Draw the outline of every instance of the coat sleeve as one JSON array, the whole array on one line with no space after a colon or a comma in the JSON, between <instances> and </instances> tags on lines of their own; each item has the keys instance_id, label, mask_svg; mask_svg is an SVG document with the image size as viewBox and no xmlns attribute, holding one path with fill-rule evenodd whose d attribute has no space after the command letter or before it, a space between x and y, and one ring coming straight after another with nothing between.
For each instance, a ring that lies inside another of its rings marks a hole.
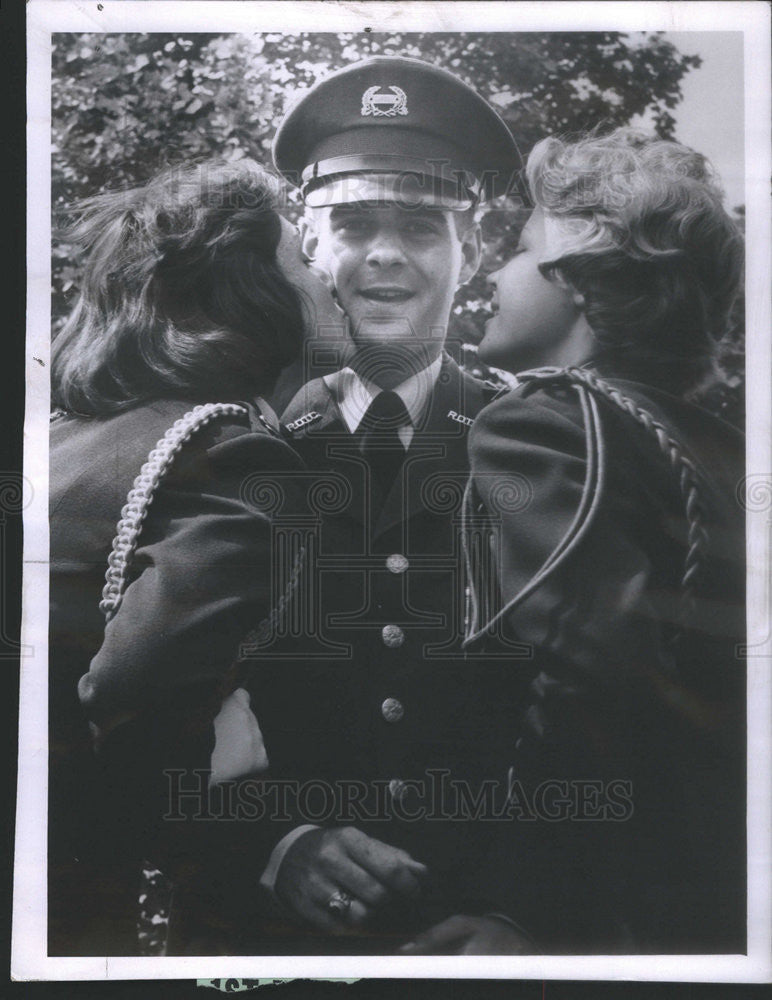
<instances>
[{"instance_id":1,"label":"coat sleeve","mask_svg":"<svg viewBox=\"0 0 772 1000\"><path fill-rule=\"evenodd\" d=\"M571 556L527 597L505 614L507 626L522 641L570 666L573 676L594 685L614 688L656 665L669 669L669 655L661 641L662 611L652 600L653 570L640 520L646 515L635 481L619 492L618 456L606 457L607 475L599 506L589 530ZM473 483L489 517L501 608L506 608L538 573L568 533L579 509L587 472L585 430L579 404L569 388L546 400L543 392L524 399L513 391L482 412L473 430L470 447Z\"/></svg>"},{"instance_id":2,"label":"coat sleeve","mask_svg":"<svg viewBox=\"0 0 772 1000\"><path fill-rule=\"evenodd\" d=\"M130 571L131 576L119 610L105 628L104 640L78 690L88 718L102 729L147 708L180 705L216 692L237 655L240 641L268 615L280 596L273 592L271 517L258 503L259 484L268 478L278 485L274 493L291 504L292 472L297 460L287 445L262 433L228 426L199 433L183 450L164 479L148 511Z\"/></svg>"}]
</instances>

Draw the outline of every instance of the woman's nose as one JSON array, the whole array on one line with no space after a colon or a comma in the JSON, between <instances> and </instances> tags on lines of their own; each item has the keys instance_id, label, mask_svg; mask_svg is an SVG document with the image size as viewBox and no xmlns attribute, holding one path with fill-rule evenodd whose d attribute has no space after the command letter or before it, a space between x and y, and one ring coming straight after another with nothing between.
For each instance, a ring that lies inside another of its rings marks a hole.
<instances>
[{"instance_id":1,"label":"woman's nose","mask_svg":"<svg viewBox=\"0 0 772 1000\"><path fill-rule=\"evenodd\" d=\"M308 271L319 280L331 291L334 289L334 281L330 272L317 264L309 263L306 266Z\"/></svg>"}]
</instances>

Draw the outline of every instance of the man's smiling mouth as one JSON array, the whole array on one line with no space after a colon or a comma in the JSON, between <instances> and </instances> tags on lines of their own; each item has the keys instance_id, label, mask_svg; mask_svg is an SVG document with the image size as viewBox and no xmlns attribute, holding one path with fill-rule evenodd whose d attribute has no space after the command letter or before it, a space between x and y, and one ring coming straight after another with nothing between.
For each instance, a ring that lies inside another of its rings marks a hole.
<instances>
[{"instance_id":1,"label":"man's smiling mouth","mask_svg":"<svg viewBox=\"0 0 772 1000\"><path fill-rule=\"evenodd\" d=\"M394 286L372 286L360 290L358 295L372 302L389 303L397 303L404 302L413 297L415 293L405 288Z\"/></svg>"}]
</instances>

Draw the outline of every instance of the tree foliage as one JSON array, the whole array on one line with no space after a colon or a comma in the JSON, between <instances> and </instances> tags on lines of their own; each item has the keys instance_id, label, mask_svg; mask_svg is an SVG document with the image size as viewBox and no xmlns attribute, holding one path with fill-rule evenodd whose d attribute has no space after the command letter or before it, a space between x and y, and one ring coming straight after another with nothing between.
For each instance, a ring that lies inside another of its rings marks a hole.
<instances>
[{"instance_id":1,"label":"tree foliage","mask_svg":"<svg viewBox=\"0 0 772 1000\"><path fill-rule=\"evenodd\" d=\"M269 165L271 142L279 117L295 92L305 89L330 71L372 54L401 54L414 56L447 68L473 86L497 108L511 128L525 157L536 140L551 132L573 132L604 123L614 127L646 113L662 137L673 137L675 123L671 113L680 99L682 78L701 62L698 56L682 54L659 34L632 37L619 33L369 33L139 34L55 34L53 40L53 205L58 214L78 198L105 190L141 184L166 165L215 156L232 159L248 156ZM485 219L487 249L483 273L497 266L522 225L521 206L499 202ZM73 249L64 242L55 247L53 268L54 324L58 328L78 286L78 268ZM479 276L458 296L452 336L462 341L481 326L486 295L484 278ZM289 192L286 209L290 218L299 215L297 200Z\"/></svg>"}]
</instances>

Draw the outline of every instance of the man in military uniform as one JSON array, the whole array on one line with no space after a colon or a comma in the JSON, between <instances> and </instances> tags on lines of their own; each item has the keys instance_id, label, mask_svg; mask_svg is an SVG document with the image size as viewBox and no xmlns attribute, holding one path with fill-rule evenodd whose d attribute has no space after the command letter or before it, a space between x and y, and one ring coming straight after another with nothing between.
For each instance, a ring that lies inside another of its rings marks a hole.
<instances>
[{"instance_id":1,"label":"man in military uniform","mask_svg":"<svg viewBox=\"0 0 772 1000\"><path fill-rule=\"evenodd\" d=\"M492 398L492 389L460 370L444 349L454 292L478 270L482 239L473 215L479 202L512 186L519 163L517 148L505 124L482 98L453 75L418 60L378 56L353 65L316 84L288 113L275 136L274 157L278 170L301 189L305 203L304 250L328 275L349 321L352 348L325 341L324 330L309 346L311 363L334 356L337 370L307 383L288 404L282 419L317 488L311 499L318 525L307 556L308 602L299 612L304 628L270 666L260 665L253 693L274 777L295 778L325 790L320 804L297 809L297 824L275 824L277 843L261 883L286 914L323 934L324 951L342 934L346 951L359 932L365 950L516 951L529 946L507 917L507 901L498 898L493 827L500 844L502 825L480 821L480 793L486 782L505 788L510 750L507 741L520 695L510 656L474 662L462 654L464 581L459 512L468 472L466 437L478 411ZM330 795L336 808L323 808Z\"/></svg>"}]
</instances>

